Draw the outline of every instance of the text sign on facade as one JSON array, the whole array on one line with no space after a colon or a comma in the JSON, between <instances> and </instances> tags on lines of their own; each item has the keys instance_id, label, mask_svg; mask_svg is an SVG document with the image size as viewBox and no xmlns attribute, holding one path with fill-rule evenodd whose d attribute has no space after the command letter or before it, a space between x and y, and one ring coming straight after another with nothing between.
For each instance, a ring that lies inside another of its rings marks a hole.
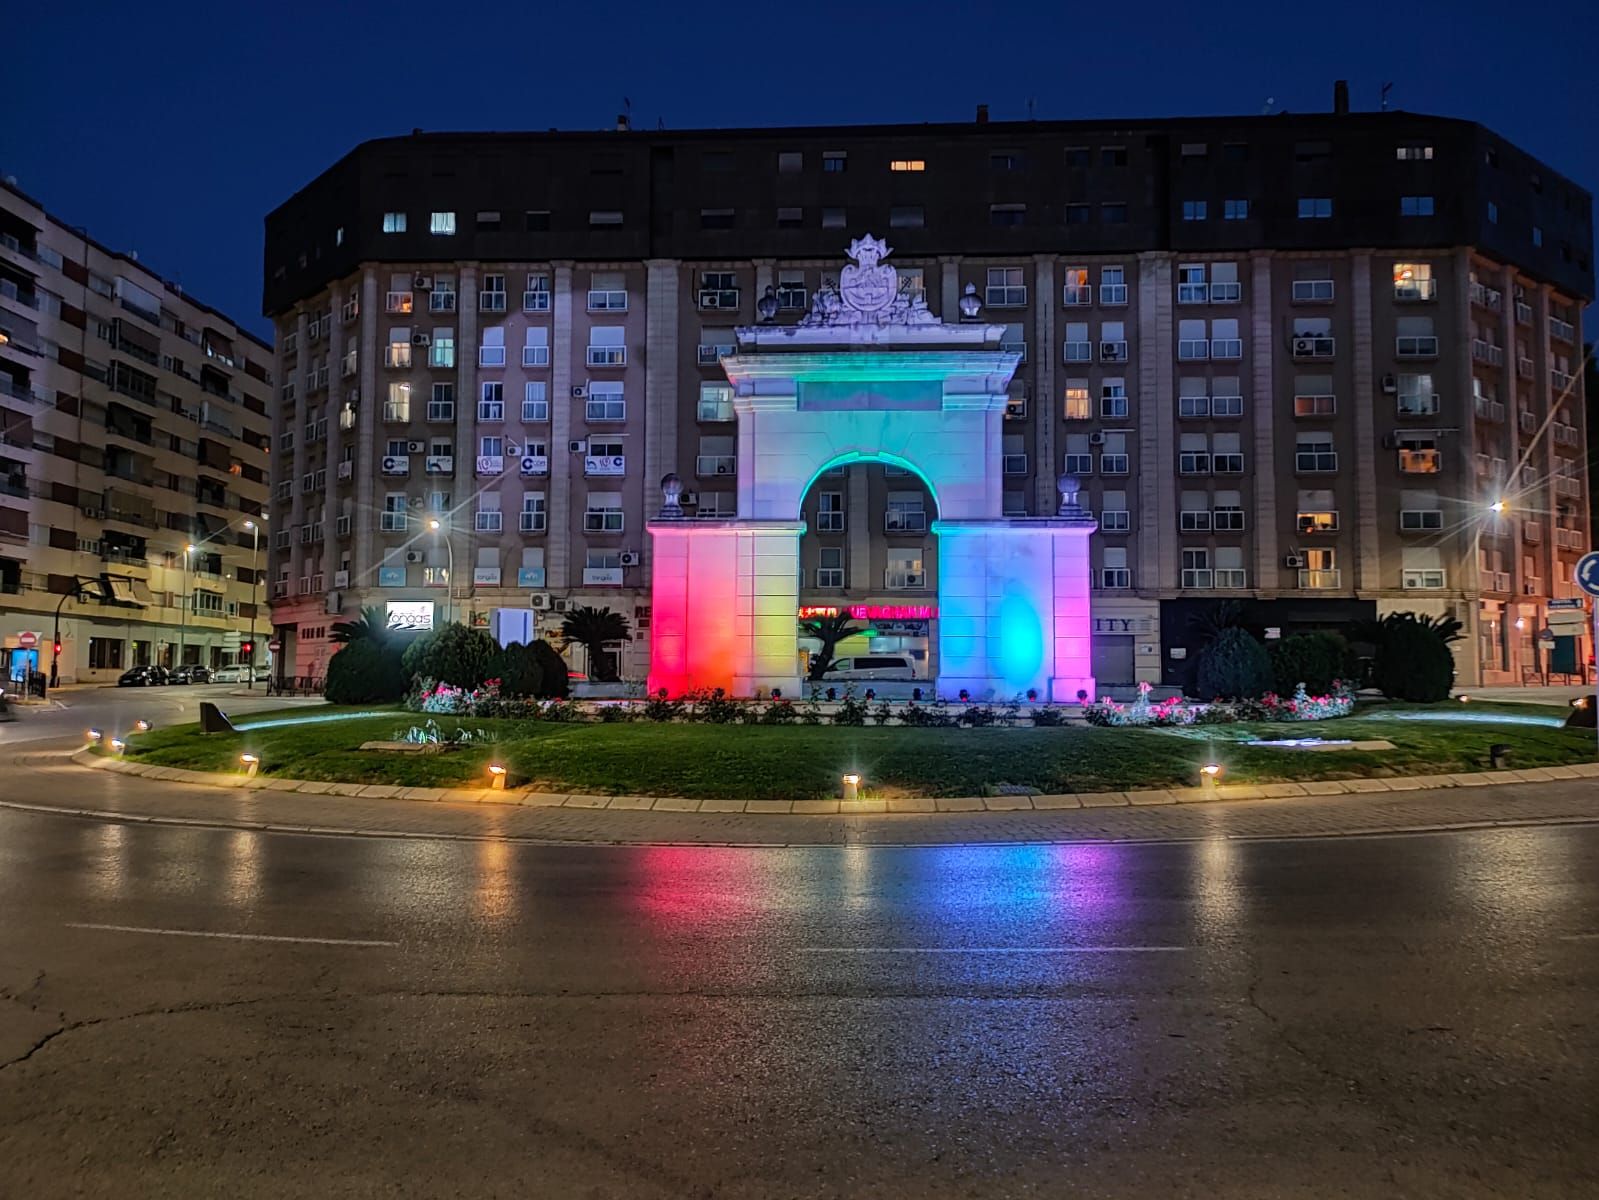
<instances>
[{"instance_id":1,"label":"text sign on facade","mask_svg":"<svg viewBox=\"0 0 1599 1200\"><path fill-rule=\"evenodd\" d=\"M428 631L433 628L434 603L430 601L389 601L386 607L386 625L389 629L409 632Z\"/></svg>"},{"instance_id":2,"label":"text sign on facade","mask_svg":"<svg viewBox=\"0 0 1599 1200\"><path fill-rule=\"evenodd\" d=\"M843 611L856 620L929 620L937 617L937 605L853 605L844 607L836 606L803 606L798 609L798 618L803 619L838 616Z\"/></svg>"}]
</instances>

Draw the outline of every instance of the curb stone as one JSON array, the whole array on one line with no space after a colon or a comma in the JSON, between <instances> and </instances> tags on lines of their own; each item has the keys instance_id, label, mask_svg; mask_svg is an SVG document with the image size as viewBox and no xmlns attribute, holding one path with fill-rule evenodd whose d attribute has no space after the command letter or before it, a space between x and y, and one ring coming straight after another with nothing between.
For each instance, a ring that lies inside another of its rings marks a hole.
<instances>
[{"instance_id":1,"label":"curb stone","mask_svg":"<svg viewBox=\"0 0 1599 1200\"><path fill-rule=\"evenodd\" d=\"M417 787L260 777L165 767L103 755L84 747L69 756L78 766L165 781L181 782L232 790L277 791L423 802L490 803L527 807L779 815L904 814L1007 812L1285 799L1353 794L1479 787L1599 777L1599 762L1481 772L1102 792L991 796L866 798L848 802L835 799L795 800L693 798L551 793L523 790Z\"/></svg>"}]
</instances>

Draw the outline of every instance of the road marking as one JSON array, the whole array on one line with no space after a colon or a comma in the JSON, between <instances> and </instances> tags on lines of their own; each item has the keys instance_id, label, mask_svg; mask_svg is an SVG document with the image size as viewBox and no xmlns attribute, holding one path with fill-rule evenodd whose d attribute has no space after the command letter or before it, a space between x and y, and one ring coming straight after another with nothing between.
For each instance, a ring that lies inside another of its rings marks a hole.
<instances>
[{"instance_id":1,"label":"road marking","mask_svg":"<svg viewBox=\"0 0 1599 1200\"><path fill-rule=\"evenodd\" d=\"M88 923L66 923L69 928L157 935L270 942L379 947L394 947L399 944L395 941L251 934L243 933L127 926L114 924Z\"/></svg>"},{"instance_id":2,"label":"road marking","mask_svg":"<svg viewBox=\"0 0 1599 1200\"><path fill-rule=\"evenodd\" d=\"M913 954L1065 954L1088 953L1161 953L1184 952L1189 947L1152 945L1148 946L1131 945L1127 946L990 947L800 947L801 951L806 953Z\"/></svg>"}]
</instances>

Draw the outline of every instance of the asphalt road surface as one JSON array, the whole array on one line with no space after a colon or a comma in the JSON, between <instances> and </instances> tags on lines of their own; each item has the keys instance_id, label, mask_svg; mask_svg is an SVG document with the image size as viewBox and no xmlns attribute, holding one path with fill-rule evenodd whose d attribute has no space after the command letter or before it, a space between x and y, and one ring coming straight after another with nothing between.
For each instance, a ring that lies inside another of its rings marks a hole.
<instances>
[{"instance_id":1,"label":"asphalt road surface","mask_svg":"<svg viewBox=\"0 0 1599 1200\"><path fill-rule=\"evenodd\" d=\"M1599 1086L1593 1006L1599 981L1599 825L1376 838L1106 846L762 849L554 847L167 828L0 810L0 1196L984 1197L1542 1197L1599 1195Z\"/></svg>"}]
</instances>

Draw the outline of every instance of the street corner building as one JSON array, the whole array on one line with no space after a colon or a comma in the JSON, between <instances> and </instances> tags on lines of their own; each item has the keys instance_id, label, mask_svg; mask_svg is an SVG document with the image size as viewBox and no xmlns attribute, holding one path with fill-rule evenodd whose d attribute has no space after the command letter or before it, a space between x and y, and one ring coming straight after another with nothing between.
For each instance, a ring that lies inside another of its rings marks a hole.
<instances>
[{"instance_id":1,"label":"street corner building","mask_svg":"<svg viewBox=\"0 0 1599 1200\"><path fill-rule=\"evenodd\" d=\"M13 688L37 671L62 683L114 680L125 668L138 664L223 666L243 660L252 628L268 629L264 587L268 543L265 531L273 349L136 260L89 239L8 183L0 186L0 672Z\"/></svg>"},{"instance_id":2,"label":"street corner building","mask_svg":"<svg viewBox=\"0 0 1599 1200\"><path fill-rule=\"evenodd\" d=\"M748 694L799 684L802 613L858 613L866 628L838 654L907 662L940 692L1073 698L1081 691L1183 681L1194 663L1194 618L1229 598L1282 635L1412 611L1459 617L1470 635L1456 647L1462 683L1510 683L1592 653L1570 611L1575 560L1590 546L1579 312L1593 293L1591 196L1481 125L1403 112L1349 113L1340 88L1331 113L1133 121L963 124L681 131L416 134L361 144L267 216L264 307L278 328L269 581L274 629L291 674L321 675L331 621L373 603L412 627L460 618L510 637L551 636L572 607L605 606L629 618L633 639L614 648L621 677L669 689L708 683Z\"/></svg>"}]
</instances>

